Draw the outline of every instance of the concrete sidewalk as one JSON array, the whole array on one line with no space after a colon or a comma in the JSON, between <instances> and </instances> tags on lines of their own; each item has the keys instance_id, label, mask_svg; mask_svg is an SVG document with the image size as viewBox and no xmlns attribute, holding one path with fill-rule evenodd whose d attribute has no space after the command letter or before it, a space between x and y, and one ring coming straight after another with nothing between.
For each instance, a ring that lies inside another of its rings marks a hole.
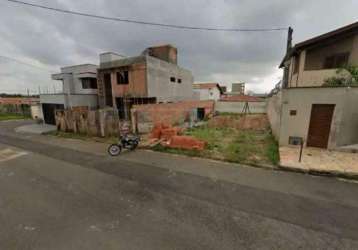
<instances>
[{"instance_id":1,"label":"concrete sidewalk","mask_svg":"<svg viewBox=\"0 0 358 250\"><path fill-rule=\"evenodd\" d=\"M52 125L44 124L27 124L29 125L25 125L15 128L15 132L20 133L39 134L44 134L55 131L57 130L56 126Z\"/></svg>"},{"instance_id":2,"label":"concrete sidewalk","mask_svg":"<svg viewBox=\"0 0 358 250\"><path fill-rule=\"evenodd\" d=\"M358 177L358 154L345 152L327 150L316 148L303 148L302 160L303 161L299 162L300 147L291 146L289 147L280 147L280 167L289 170L300 171L309 173L313 173L326 175L339 176L357 179Z\"/></svg>"}]
</instances>

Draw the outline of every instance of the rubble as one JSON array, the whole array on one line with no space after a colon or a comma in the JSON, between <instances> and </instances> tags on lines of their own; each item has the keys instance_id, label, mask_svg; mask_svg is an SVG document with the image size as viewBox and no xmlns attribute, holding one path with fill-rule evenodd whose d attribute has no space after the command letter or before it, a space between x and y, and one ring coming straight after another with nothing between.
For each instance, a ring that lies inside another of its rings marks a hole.
<instances>
[{"instance_id":1,"label":"rubble","mask_svg":"<svg viewBox=\"0 0 358 250\"><path fill-rule=\"evenodd\" d=\"M183 129L178 127L174 127L163 123L157 123L153 128L150 135L151 145L156 145L159 143L154 143L160 141L160 144L167 147L183 149L192 150L204 150L206 142L202 141L191 136L186 136L182 135Z\"/></svg>"},{"instance_id":2,"label":"rubble","mask_svg":"<svg viewBox=\"0 0 358 250\"><path fill-rule=\"evenodd\" d=\"M185 149L190 150L197 150L201 151L205 149L206 143L207 142L194 138L196 137L188 136L172 136L170 140L168 146L168 147L173 148Z\"/></svg>"}]
</instances>

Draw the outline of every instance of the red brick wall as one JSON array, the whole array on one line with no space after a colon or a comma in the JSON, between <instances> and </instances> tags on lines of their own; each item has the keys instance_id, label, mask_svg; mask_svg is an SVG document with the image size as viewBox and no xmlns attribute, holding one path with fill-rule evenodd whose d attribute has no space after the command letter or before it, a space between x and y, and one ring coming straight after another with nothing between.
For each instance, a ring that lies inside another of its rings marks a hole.
<instances>
[{"instance_id":1,"label":"red brick wall","mask_svg":"<svg viewBox=\"0 0 358 250\"><path fill-rule=\"evenodd\" d=\"M30 105L34 103L39 103L39 99L37 98L18 97L9 97L3 98L5 97L0 97L0 104L20 105L23 104Z\"/></svg>"},{"instance_id":2,"label":"red brick wall","mask_svg":"<svg viewBox=\"0 0 358 250\"><path fill-rule=\"evenodd\" d=\"M213 101L182 101L184 102L161 104L137 105L133 107L135 113L137 117L137 122L150 122L154 124L157 123L164 123L169 125L173 125L180 124L189 119L191 110L198 108L204 108L206 116L214 112L214 108L215 102Z\"/></svg>"},{"instance_id":3,"label":"red brick wall","mask_svg":"<svg viewBox=\"0 0 358 250\"><path fill-rule=\"evenodd\" d=\"M164 46L160 46L152 47L148 48L149 52L150 55L152 56L168 62L175 64L177 64L177 49L174 47L170 45L162 45Z\"/></svg>"},{"instance_id":4,"label":"red brick wall","mask_svg":"<svg viewBox=\"0 0 358 250\"><path fill-rule=\"evenodd\" d=\"M117 76L116 72L120 70L114 70L114 71L112 75L112 90L115 98L116 97L121 97L126 95L147 97L146 76L146 66L145 62L140 64L134 64L129 67L128 68L129 80L129 84L123 85L125 84L121 85L117 84Z\"/></svg>"},{"instance_id":5,"label":"red brick wall","mask_svg":"<svg viewBox=\"0 0 358 250\"><path fill-rule=\"evenodd\" d=\"M129 96L147 97L147 86L146 67L146 63L138 63L125 67L121 67L112 69L98 70L98 92L100 104L100 108L105 106L105 100L104 94L105 96L104 81L104 74L108 73L111 74L111 80L112 92L113 104L115 105L116 102L115 97L121 97L131 95ZM117 84L117 72L122 70L128 70L129 78L129 84L121 85Z\"/></svg>"}]
</instances>

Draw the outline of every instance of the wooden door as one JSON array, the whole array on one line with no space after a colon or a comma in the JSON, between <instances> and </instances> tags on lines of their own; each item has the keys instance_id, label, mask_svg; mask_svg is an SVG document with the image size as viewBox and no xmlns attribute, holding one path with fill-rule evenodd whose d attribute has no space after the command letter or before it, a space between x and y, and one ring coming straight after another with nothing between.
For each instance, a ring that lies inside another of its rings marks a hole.
<instances>
[{"instance_id":1,"label":"wooden door","mask_svg":"<svg viewBox=\"0 0 358 250\"><path fill-rule=\"evenodd\" d=\"M335 106L334 104L313 104L312 106L310 122L308 135L307 142L307 146L312 147L327 148L328 144L331 127L332 119Z\"/></svg>"}]
</instances>

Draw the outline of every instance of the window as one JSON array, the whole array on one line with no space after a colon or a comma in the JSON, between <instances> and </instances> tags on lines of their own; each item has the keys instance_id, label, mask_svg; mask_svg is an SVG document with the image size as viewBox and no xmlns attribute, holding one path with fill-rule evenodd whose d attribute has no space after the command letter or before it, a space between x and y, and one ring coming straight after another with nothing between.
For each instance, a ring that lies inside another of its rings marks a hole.
<instances>
[{"instance_id":1,"label":"window","mask_svg":"<svg viewBox=\"0 0 358 250\"><path fill-rule=\"evenodd\" d=\"M83 78L81 79L82 83L82 88L85 89L97 89L97 79L95 78Z\"/></svg>"},{"instance_id":2,"label":"window","mask_svg":"<svg viewBox=\"0 0 358 250\"><path fill-rule=\"evenodd\" d=\"M174 77L170 77L170 81L172 82L176 82L176 78Z\"/></svg>"},{"instance_id":3,"label":"window","mask_svg":"<svg viewBox=\"0 0 358 250\"><path fill-rule=\"evenodd\" d=\"M335 54L331 56L325 58L324 64L323 67L325 69L329 69L340 68L347 65L348 64L349 54L350 53L338 53L340 54Z\"/></svg>"},{"instance_id":4,"label":"window","mask_svg":"<svg viewBox=\"0 0 358 250\"><path fill-rule=\"evenodd\" d=\"M128 71L119 71L121 72L117 72L117 84L129 84L129 76Z\"/></svg>"},{"instance_id":5,"label":"window","mask_svg":"<svg viewBox=\"0 0 358 250\"><path fill-rule=\"evenodd\" d=\"M296 116L297 114L297 110L290 110L290 116Z\"/></svg>"},{"instance_id":6,"label":"window","mask_svg":"<svg viewBox=\"0 0 358 250\"><path fill-rule=\"evenodd\" d=\"M294 69L293 73L295 74L298 73L299 69L300 60L300 56L298 55L297 54L294 58Z\"/></svg>"},{"instance_id":7,"label":"window","mask_svg":"<svg viewBox=\"0 0 358 250\"><path fill-rule=\"evenodd\" d=\"M182 83L182 79L179 79L178 77L177 81L178 83Z\"/></svg>"}]
</instances>

